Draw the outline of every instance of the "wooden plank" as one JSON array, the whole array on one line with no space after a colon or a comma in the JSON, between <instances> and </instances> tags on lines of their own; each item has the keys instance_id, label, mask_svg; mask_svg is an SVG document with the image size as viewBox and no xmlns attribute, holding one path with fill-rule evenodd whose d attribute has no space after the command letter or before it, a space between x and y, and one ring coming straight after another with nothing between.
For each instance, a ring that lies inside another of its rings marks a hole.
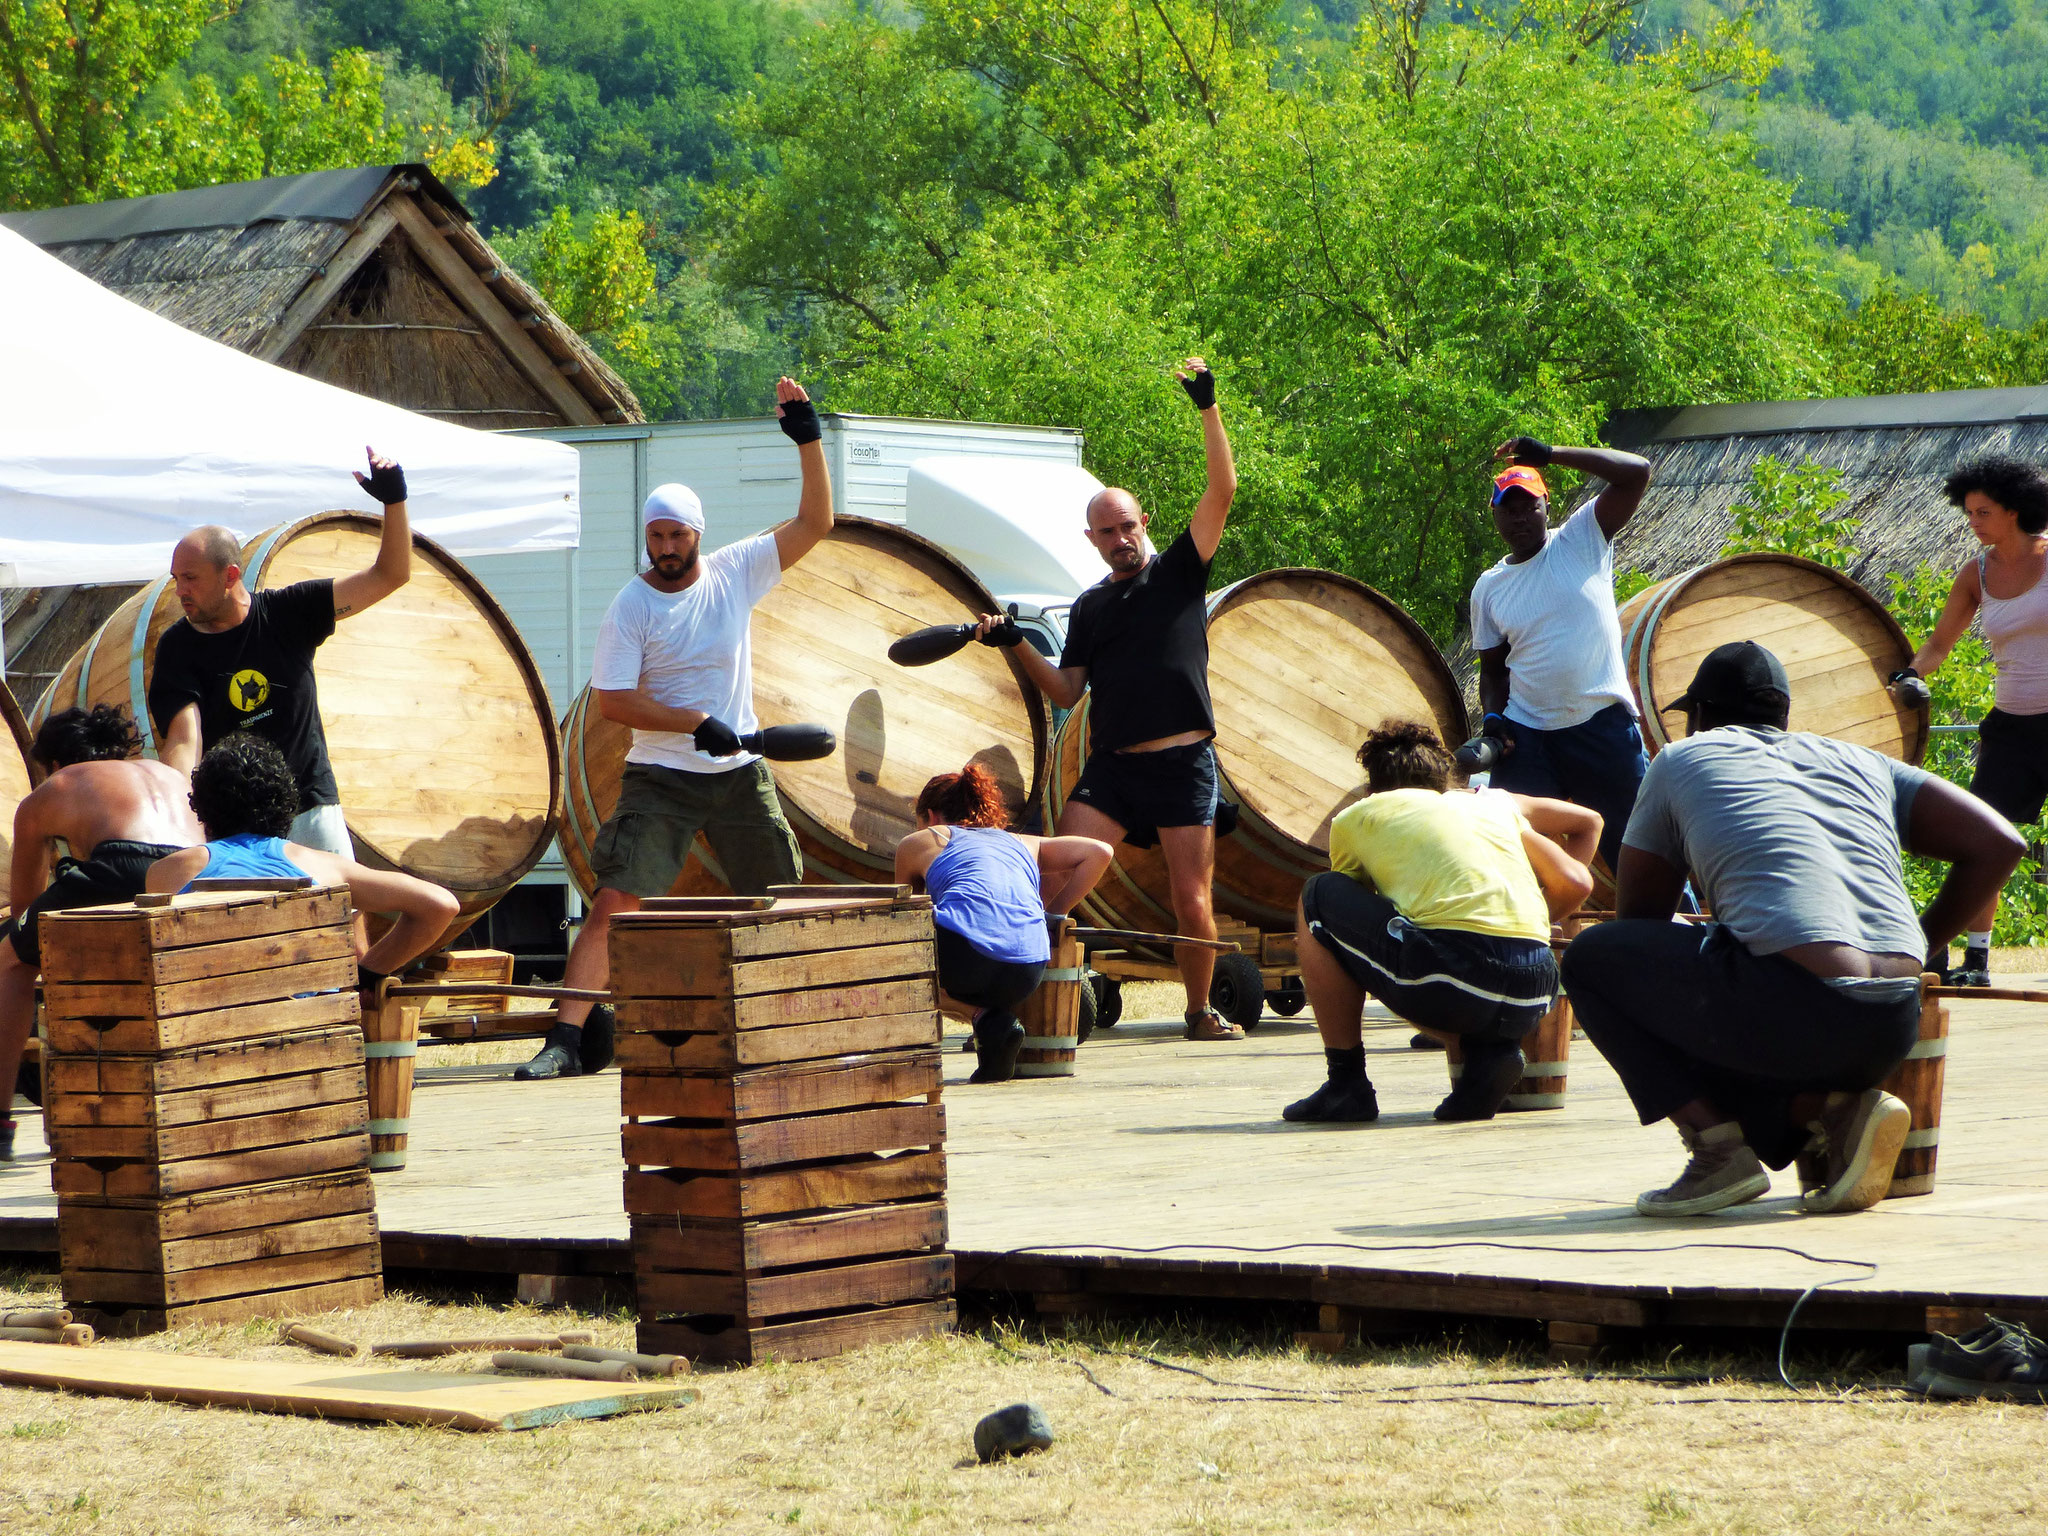
<instances>
[{"instance_id":1,"label":"wooden plank","mask_svg":"<svg viewBox=\"0 0 2048 1536\"><path fill-rule=\"evenodd\" d=\"M875 945L690 968L674 964L665 945L673 936L661 932L611 935L611 990L620 997L741 997L800 988L840 987L917 976L934 970L933 946L930 939Z\"/></svg>"},{"instance_id":2,"label":"wooden plank","mask_svg":"<svg viewBox=\"0 0 2048 1536\"><path fill-rule=\"evenodd\" d=\"M185 896L168 908L146 910L120 904L53 914L44 927L42 946L45 973L70 981L136 979L151 953L346 924L352 912L346 887L319 887L290 893Z\"/></svg>"},{"instance_id":3,"label":"wooden plank","mask_svg":"<svg viewBox=\"0 0 2048 1536\"><path fill-rule=\"evenodd\" d=\"M168 1307L381 1274L381 1250L374 1240L359 1245L303 1252L285 1251L274 1255L169 1273L141 1271L65 1271L61 1279L68 1304L80 1307L96 1305L134 1305Z\"/></svg>"},{"instance_id":4,"label":"wooden plank","mask_svg":"<svg viewBox=\"0 0 2048 1536\"><path fill-rule=\"evenodd\" d=\"M904 1253L945 1246L949 1231L944 1201L922 1200L894 1205L861 1207L769 1221L696 1221L674 1217L633 1217L631 1243L636 1271L688 1270L732 1273L801 1264Z\"/></svg>"},{"instance_id":5,"label":"wooden plank","mask_svg":"<svg viewBox=\"0 0 2048 1536\"><path fill-rule=\"evenodd\" d=\"M363 1058L363 1033L353 1025L340 1026L183 1050L174 1054L135 1056L98 1055L52 1056L48 1076L51 1096L102 1094L164 1095L229 1084L361 1065ZM62 1118L56 1103L50 1104L53 1121Z\"/></svg>"},{"instance_id":6,"label":"wooden plank","mask_svg":"<svg viewBox=\"0 0 2048 1536\"><path fill-rule=\"evenodd\" d=\"M317 1028L359 1023L359 994L352 988L283 999L252 1007L224 1007L167 1018L125 1017L116 1015L70 1016L46 1008L45 1028L52 1053L76 1055L112 1054L150 1055L239 1040L298 1033Z\"/></svg>"},{"instance_id":7,"label":"wooden plank","mask_svg":"<svg viewBox=\"0 0 2048 1536\"><path fill-rule=\"evenodd\" d=\"M945 1192L945 1155L942 1150L852 1160L816 1167L740 1173L713 1171L627 1169L623 1194L627 1211L635 1214L738 1218L824 1210L941 1195Z\"/></svg>"},{"instance_id":8,"label":"wooden plank","mask_svg":"<svg viewBox=\"0 0 2048 1536\"><path fill-rule=\"evenodd\" d=\"M330 1360L224 1360L171 1352L11 1344L0 1349L0 1383L74 1393L118 1396L313 1417L441 1426L478 1431L529 1429L566 1421L679 1406L697 1400L697 1389L669 1381L621 1384L420 1371Z\"/></svg>"},{"instance_id":9,"label":"wooden plank","mask_svg":"<svg viewBox=\"0 0 2048 1536\"><path fill-rule=\"evenodd\" d=\"M749 1120L808 1113L926 1096L942 1090L942 1062L936 1048L747 1070L736 1075L624 1071L621 1082L622 1111L627 1117Z\"/></svg>"},{"instance_id":10,"label":"wooden plank","mask_svg":"<svg viewBox=\"0 0 2048 1536\"><path fill-rule=\"evenodd\" d=\"M277 1181L314 1174L367 1169L369 1138L366 1129L358 1134L169 1163L110 1159L83 1160L59 1159L52 1163L52 1184L57 1193L115 1198L161 1198Z\"/></svg>"},{"instance_id":11,"label":"wooden plank","mask_svg":"<svg viewBox=\"0 0 2048 1536\"><path fill-rule=\"evenodd\" d=\"M339 1102L319 1103L273 1113L230 1117L177 1126L121 1125L52 1126L49 1131L53 1154L60 1160L97 1159L142 1159L162 1163L168 1171L182 1161L327 1139L368 1128L368 1101L360 1096Z\"/></svg>"},{"instance_id":12,"label":"wooden plank","mask_svg":"<svg viewBox=\"0 0 2048 1536\"><path fill-rule=\"evenodd\" d=\"M364 219L314 279L308 283L264 335L251 354L266 362L276 363L305 330L322 313L370 255L397 226L397 219L388 207L378 207Z\"/></svg>"},{"instance_id":13,"label":"wooden plank","mask_svg":"<svg viewBox=\"0 0 2048 1536\"><path fill-rule=\"evenodd\" d=\"M921 903L915 907L886 907L806 913L797 910L749 923L686 928L658 927L637 933L622 929L624 964L660 975L729 965L737 961L911 942L930 942L933 935L931 908ZM614 957L615 974L621 958Z\"/></svg>"},{"instance_id":14,"label":"wooden plank","mask_svg":"<svg viewBox=\"0 0 2048 1536\"><path fill-rule=\"evenodd\" d=\"M636 1293L641 1316L724 1314L755 1322L798 1313L883 1305L951 1296L954 1282L953 1255L936 1253L802 1269L771 1275L727 1275L642 1271L636 1273Z\"/></svg>"},{"instance_id":15,"label":"wooden plank","mask_svg":"<svg viewBox=\"0 0 2048 1536\"><path fill-rule=\"evenodd\" d=\"M373 1244L379 1242L375 1213L366 1211L298 1221L247 1227L223 1234L166 1241L110 1242L101 1234L93 1234L94 1241L65 1246L64 1272L123 1271L162 1274L241 1263L277 1256Z\"/></svg>"},{"instance_id":16,"label":"wooden plank","mask_svg":"<svg viewBox=\"0 0 2048 1536\"><path fill-rule=\"evenodd\" d=\"M617 1038L617 1059L622 1069L645 1072L731 1072L746 1068L935 1046L943 1033L939 1015L934 1011L851 1020L836 1020L778 1029L750 1030L739 1034L621 1033Z\"/></svg>"},{"instance_id":17,"label":"wooden plank","mask_svg":"<svg viewBox=\"0 0 2048 1536\"><path fill-rule=\"evenodd\" d=\"M640 1030L726 1033L839 1020L854 1020L937 1009L936 978L917 976L890 981L792 990L745 998L692 999L620 997L616 1009L621 1033Z\"/></svg>"},{"instance_id":18,"label":"wooden plank","mask_svg":"<svg viewBox=\"0 0 2048 1536\"><path fill-rule=\"evenodd\" d=\"M166 1247L188 1241L266 1230L277 1226L375 1212L375 1187L368 1172L331 1174L164 1200L118 1202L89 1196L65 1196L60 1200L59 1237L62 1267L69 1269L132 1269L149 1267Z\"/></svg>"},{"instance_id":19,"label":"wooden plank","mask_svg":"<svg viewBox=\"0 0 2048 1536\"><path fill-rule=\"evenodd\" d=\"M109 1017L158 1020L173 1015L282 1002L302 994L355 988L356 966L352 955L213 978L202 978L160 986L129 982L45 983L47 1010L67 1018Z\"/></svg>"},{"instance_id":20,"label":"wooden plank","mask_svg":"<svg viewBox=\"0 0 2048 1536\"><path fill-rule=\"evenodd\" d=\"M557 365L510 313L502 301L454 249L410 197L398 193L385 203L425 262L456 299L489 333L569 425L600 426L601 415L563 375Z\"/></svg>"},{"instance_id":21,"label":"wooden plank","mask_svg":"<svg viewBox=\"0 0 2048 1536\"><path fill-rule=\"evenodd\" d=\"M636 1342L643 1352L679 1354L696 1360L746 1362L776 1359L791 1361L825 1358L870 1345L924 1337L953 1331L957 1321L956 1304L950 1299L749 1329L738 1325L714 1332L702 1332L688 1323L640 1322Z\"/></svg>"},{"instance_id":22,"label":"wooden plank","mask_svg":"<svg viewBox=\"0 0 2048 1536\"><path fill-rule=\"evenodd\" d=\"M274 1113L297 1108L366 1099L367 1086L364 1066L356 1066L189 1090L159 1095L136 1093L96 1094L53 1094L45 1116L50 1126L149 1127L185 1126L235 1116Z\"/></svg>"},{"instance_id":23,"label":"wooden plank","mask_svg":"<svg viewBox=\"0 0 2048 1536\"><path fill-rule=\"evenodd\" d=\"M701 1169L755 1168L943 1143L945 1135L945 1110L939 1103L847 1110L719 1128L664 1122L629 1123L622 1132L624 1159L629 1166Z\"/></svg>"}]
</instances>

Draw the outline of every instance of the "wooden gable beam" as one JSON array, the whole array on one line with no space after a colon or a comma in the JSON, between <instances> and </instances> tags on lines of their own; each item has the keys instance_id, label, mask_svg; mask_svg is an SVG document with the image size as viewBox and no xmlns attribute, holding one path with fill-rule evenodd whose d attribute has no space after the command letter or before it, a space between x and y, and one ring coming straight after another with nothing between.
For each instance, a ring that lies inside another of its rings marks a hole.
<instances>
[{"instance_id":1,"label":"wooden gable beam","mask_svg":"<svg viewBox=\"0 0 2048 1536\"><path fill-rule=\"evenodd\" d=\"M275 363L337 295L343 285L399 224L388 204L377 208L326 264L317 278L294 300L252 354L264 361Z\"/></svg>"},{"instance_id":2,"label":"wooden gable beam","mask_svg":"<svg viewBox=\"0 0 2048 1536\"><path fill-rule=\"evenodd\" d=\"M385 203L432 271L496 341L562 417L572 425L602 425L602 419L588 400L563 375L559 367L524 329L466 260L457 252L411 197L398 193Z\"/></svg>"}]
</instances>

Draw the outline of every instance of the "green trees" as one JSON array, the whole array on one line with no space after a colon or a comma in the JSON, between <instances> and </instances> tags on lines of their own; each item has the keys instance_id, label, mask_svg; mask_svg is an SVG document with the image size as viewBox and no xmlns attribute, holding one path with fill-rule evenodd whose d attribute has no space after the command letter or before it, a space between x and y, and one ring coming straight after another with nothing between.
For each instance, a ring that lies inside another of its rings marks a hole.
<instances>
[{"instance_id":1,"label":"green trees","mask_svg":"<svg viewBox=\"0 0 2048 1536\"><path fill-rule=\"evenodd\" d=\"M1166 365L1201 350L1221 375L1244 480L1222 576L1287 562L1333 565L1386 589L1445 636L1477 570L1497 555L1484 500L1490 447L1515 430L1582 441L1615 406L1656 401L1768 397L1816 390L1826 373L1814 330L1826 303L1808 259L1812 227L1737 140L1708 132L1689 70L1724 65L1732 52L1617 62L1603 44L1601 12L1530 5L1489 25L1441 25L1415 0L1344 52L1305 63L1253 12L1115 0L1039 0L991 9L939 2L914 27L870 45L937 84L918 94L840 89L846 54L821 46L802 84L766 92L742 121L761 163L728 203L723 273L763 294L802 292L841 407L1081 425L1096 473L1134 488L1171 529L1193 504L1201 463ZM818 168L874 174L889 191L859 210L859 282L819 282L814 271L843 234L831 199L812 196ZM808 106L826 98L875 104L859 130ZM942 103L951 132L904 104ZM875 37L875 24L855 17L833 25ZM970 183L986 196L935 200Z\"/></svg>"}]
</instances>

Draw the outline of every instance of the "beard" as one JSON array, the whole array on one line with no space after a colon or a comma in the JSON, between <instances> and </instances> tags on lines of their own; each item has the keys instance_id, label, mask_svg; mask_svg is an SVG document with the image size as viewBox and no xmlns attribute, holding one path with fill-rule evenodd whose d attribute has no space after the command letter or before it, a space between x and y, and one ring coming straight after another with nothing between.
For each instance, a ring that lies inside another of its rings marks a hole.
<instances>
[{"instance_id":1,"label":"beard","mask_svg":"<svg viewBox=\"0 0 2048 1536\"><path fill-rule=\"evenodd\" d=\"M687 557L671 554L654 557L652 567L656 574L666 581L674 581L687 576L697 565L698 555L694 552Z\"/></svg>"},{"instance_id":2,"label":"beard","mask_svg":"<svg viewBox=\"0 0 2048 1536\"><path fill-rule=\"evenodd\" d=\"M1138 569L1142 567L1145 558L1141 549L1127 548L1115 552L1108 558L1108 563L1113 570L1121 571Z\"/></svg>"}]
</instances>

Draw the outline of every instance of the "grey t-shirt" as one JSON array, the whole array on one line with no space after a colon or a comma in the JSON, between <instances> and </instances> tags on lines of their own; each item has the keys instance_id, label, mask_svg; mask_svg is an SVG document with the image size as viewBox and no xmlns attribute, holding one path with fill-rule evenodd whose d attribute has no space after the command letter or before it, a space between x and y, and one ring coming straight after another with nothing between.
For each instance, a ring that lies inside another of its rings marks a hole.
<instances>
[{"instance_id":1,"label":"grey t-shirt","mask_svg":"<svg viewBox=\"0 0 2048 1536\"><path fill-rule=\"evenodd\" d=\"M1901 844L1915 794L1929 774L1863 747L1808 733L1756 727L1723 727L1672 744L1651 761L1622 841L1689 871L1707 908L1753 954L1768 955L1805 943L1835 941L1872 953L1923 954L1926 942L1903 880Z\"/></svg>"}]
</instances>

